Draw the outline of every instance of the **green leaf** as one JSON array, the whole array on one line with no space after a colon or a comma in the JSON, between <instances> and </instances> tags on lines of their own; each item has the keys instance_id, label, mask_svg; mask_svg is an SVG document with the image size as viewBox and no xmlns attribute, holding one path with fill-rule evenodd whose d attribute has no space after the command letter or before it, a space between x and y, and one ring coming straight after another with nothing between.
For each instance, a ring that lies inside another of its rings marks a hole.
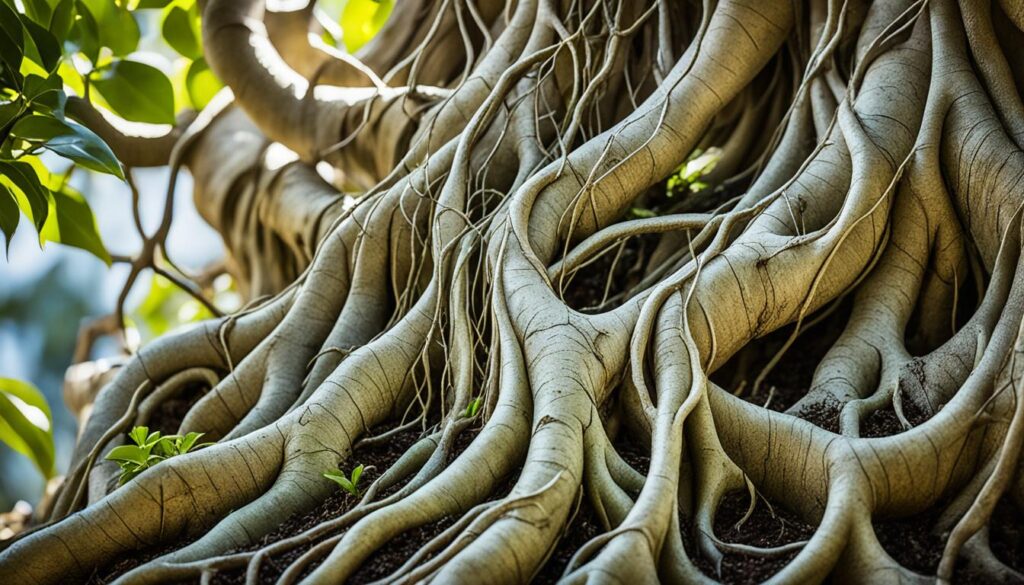
<instances>
[{"instance_id":1,"label":"green leaf","mask_svg":"<svg viewBox=\"0 0 1024 585\"><path fill-rule=\"evenodd\" d=\"M32 142L44 142L55 137L69 132L69 130L63 122L53 117L40 115L28 116L19 119L12 129L12 134L24 140Z\"/></svg>"},{"instance_id":2,"label":"green leaf","mask_svg":"<svg viewBox=\"0 0 1024 585\"><path fill-rule=\"evenodd\" d=\"M75 0L60 0L58 4L54 7L52 15L49 21L48 30L54 35L58 42L63 43L67 39L74 21L75 11Z\"/></svg>"},{"instance_id":3,"label":"green leaf","mask_svg":"<svg viewBox=\"0 0 1024 585\"><path fill-rule=\"evenodd\" d=\"M354 468L351 474L351 482L354 486L358 486L360 478L364 470L364 466L361 464Z\"/></svg>"},{"instance_id":4,"label":"green leaf","mask_svg":"<svg viewBox=\"0 0 1024 585\"><path fill-rule=\"evenodd\" d=\"M102 139L90 130L83 126L75 123L65 122L72 132L55 137L42 146L91 170L112 175L124 180L124 175L120 164L114 154Z\"/></svg>"},{"instance_id":5,"label":"green leaf","mask_svg":"<svg viewBox=\"0 0 1024 585\"><path fill-rule=\"evenodd\" d=\"M179 453L188 453L199 439L204 435L204 433L190 432L183 436L178 446Z\"/></svg>"},{"instance_id":6,"label":"green leaf","mask_svg":"<svg viewBox=\"0 0 1024 585\"><path fill-rule=\"evenodd\" d=\"M148 426L136 426L129 432L129 436L136 445L123 446L113 449L106 459L117 460L122 470L120 479L122 485L150 467L172 457L183 454L192 448L199 448L207 444L193 446L195 442L203 434L199 433L189 433L185 436L177 435L163 435L158 431L149 432Z\"/></svg>"},{"instance_id":7,"label":"green leaf","mask_svg":"<svg viewBox=\"0 0 1024 585\"><path fill-rule=\"evenodd\" d=\"M147 437L145 441L145 445L151 446L155 445L163 439L162 435L160 431L152 431ZM172 441L174 436L171 436Z\"/></svg>"},{"instance_id":8,"label":"green leaf","mask_svg":"<svg viewBox=\"0 0 1024 585\"><path fill-rule=\"evenodd\" d=\"M149 435L149 430L147 426L136 426L129 432L129 436L137 445L142 446L146 444L146 440Z\"/></svg>"},{"instance_id":9,"label":"green leaf","mask_svg":"<svg viewBox=\"0 0 1024 585\"><path fill-rule=\"evenodd\" d=\"M327 472L323 474L324 477L333 481L336 483L346 491L355 495L357 491L354 485L340 471L336 472Z\"/></svg>"},{"instance_id":10,"label":"green leaf","mask_svg":"<svg viewBox=\"0 0 1024 585\"><path fill-rule=\"evenodd\" d=\"M468 404L464 413L464 417L470 418L476 415L479 409L481 402L481 397L477 397Z\"/></svg>"},{"instance_id":11,"label":"green leaf","mask_svg":"<svg viewBox=\"0 0 1024 585\"><path fill-rule=\"evenodd\" d=\"M79 10L81 14L83 5L93 17L97 26L99 44L112 50L113 55L118 57L126 55L136 50L140 37L138 25L133 16L127 8L118 4L113 0L79 0Z\"/></svg>"},{"instance_id":12,"label":"green leaf","mask_svg":"<svg viewBox=\"0 0 1024 585\"><path fill-rule=\"evenodd\" d=\"M190 64L186 76L186 87L189 98L196 110L202 110L223 87L222 83L210 69L204 59L199 59Z\"/></svg>"},{"instance_id":13,"label":"green leaf","mask_svg":"<svg viewBox=\"0 0 1024 585\"><path fill-rule=\"evenodd\" d=\"M172 435L171 436L159 437L154 443L155 449L160 456L164 458L172 457L179 454L176 444L180 437Z\"/></svg>"},{"instance_id":14,"label":"green leaf","mask_svg":"<svg viewBox=\"0 0 1024 585\"><path fill-rule=\"evenodd\" d=\"M59 75L53 74L46 78L31 74L26 76L23 93L24 98L30 102L36 111L58 117L63 117L64 108L67 98L63 91L63 83Z\"/></svg>"},{"instance_id":15,"label":"green leaf","mask_svg":"<svg viewBox=\"0 0 1024 585\"><path fill-rule=\"evenodd\" d=\"M26 15L35 22L46 25L49 21L51 12L50 4L45 0L22 0Z\"/></svg>"},{"instance_id":16,"label":"green leaf","mask_svg":"<svg viewBox=\"0 0 1024 585\"><path fill-rule=\"evenodd\" d=\"M52 417L49 407L40 391L28 383L8 378L0 378L0 440L15 450L30 458L44 476L49 479L54 473L54 450L52 430Z\"/></svg>"},{"instance_id":17,"label":"green leaf","mask_svg":"<svg viewBox=\"0 0 1024 585\"><path fill-rule=\"evenodd\" d=\"M8 253L10 240L17 228L20 218L20 214L14 194L6 187L0 183L0 231L2 231L5 237L5 257Z\"/></svg>"},{"instance_id":18,"label":"green leaf","mask_svg":"<svg viewBox=\"0 0 1024 585\"><path fill-rule=\"evenodd\" d=\"M680 174L686 183L691 183L713 170L718 161L721 156L721 150L716 148L710 148L705 152L700 154L687 162L681 170Z\"/></svg>"},{"instance_id":19,"label":"green leaf","mask_svg":"<svg viewBox=\"0 0 1024 585\"><path fill-rule=\"evenodd\" d=\"M389 16L394 4L393 0L348 0L343 9L340 20L344 36L343 40L349 52L354 52L371 39L380 29Z\"/></svg>"},{"instance_id":20,"label":"green leaf","mask_svg":"<svg viewBox=\"0 0 1024 585\"><path fill-rule=\"evenodd\" d=\"M3 67L3 76L16 86L20 86L21 81L20 68L24 52L24 36L20 18L13 8L4 2L0 2L0 63Z\"/></svg>"},{"instance_id":21,"label":"green leaf","mask_svg":"<svg viewBox=\"0 0 1024 585\"><path fill-rule=\"evenodd\" d=\"M102 139L90 130L78 124L46 116L28 116L18 121L12 130L12 134L25 140L41 143L43 147L75 162L88 169L117 176L123 180L124 176L120 164L110 149Z\"/></svg>"},{"instance_id":22,"label":"green leaf","mask_svg":"<svg viewBox=\"0 0 1024 585\"><path fill-rule=\"evenodd\" d=\"M172 2L172 0L135 0L130 6L131 9L144 9L163 8Z\"/></svg>"},{"instance_id":23,"label":"green leaf","mask_svg":"<svg viewBox=\"0 0 1024 585\"><path fill-rule=\"evenodd\" d=\"M28 33L34 47L34 52L39 58L38 63L46 70L50 72L55 70L62 55L62 48L53 34L35 22L23 19L23 25Z\"/></svg>"},{"instance_id":24,"label":"green leaf","mask_svg":"<svg viewBox=\"0 0 1024 585\"><path fill-rule=\"evenodd\" d=\"M83 196L66 185L59 190L52 192L52 206L47 220L40 233L41 237L47 241L55 242L74 247L90 252L110 267L111 258L101 239L93 213Z\"/></svg>"},{"instance_id":25,"label":"green leaf","mask_svg":"<svg viewBox=\"0 0 1024 585\"><path fill-rule=\"evenodd\" d=\"M122 445L113 448L105 457L107 460L131 462L141 464L145 464L148 460L150 456L150 449L134 445Z\"/></svg>"},{"instance_id":26,"label":"green leaf","mask_svg":"<svg viewBox=\"0 0 1024 585\"><path fill-rule=\"evenodd\" d=\"M120 116L130 121L160 124L171 124L175 123L173 89L169 80L159 69L136 61L122 60L113 63L104 69L99 77L93 80L94 87Z\"/></svg>"},{"instance_id":27,"label":"green leaf","mask_svg":"<svg viewBox=\"0 0 1024 585\"><path fill-rule=\"evenodd\" d=\"M11 102L0 103L0 128L6 128L12 120L21 113L22 108L22 104L20 100L10 101Z\"/></svg>"},{"instance_id":28,"label":"green leaf","mask_svg":"<svg viewBox=\"0 0 1024 585\"><path fill-rule=\"evenodd\" d=\"M19 200L19 206L33 222L37 230L41 229L45 222L49 211L49 190L42 185L34 168L26 162L14 161L0 161L0 174L12 184L22 196Z\"/></svg>"},{"instance_id":29,"label":"green leaf","mask_svg":"<svg viewBox=\"0 0 1024 585\"><path fill-rule=\"evenodd\" d=\"M201 36L198 10L194 2L188 3L179 0L168 5L163 14L161 26L161 33L165 41L177 52L188 59L195 60L202 58ZM185 5L191 3L191 7Z\"/></svg>"},{"instance_id":30,"label":"green leaf","mask_svg":"<svg viewBox=\"0 0 1024 585\"><path fill-rule=\"evenodd\" d=\"M52 415L49 405L41 391L30 383L14 379L6 378L0 378L0 391L9 395L15 397L29 406L39 411L45 418L47 422L46 425L52 424Z\"/></svg>"},{"instance_id":31,"label":"green leaf","mask_svg":"<svg viewBox=\"0 0 1024 585\"><path fill-rule=\"evenodd\" d=\"M93 64L97 63L101 46L100 39L99 25L95 17L84 4L76 0L78 18L73 20L73 24L69 33L67 51L72 52L80 52Z\"/></svg>"}]
</instances>

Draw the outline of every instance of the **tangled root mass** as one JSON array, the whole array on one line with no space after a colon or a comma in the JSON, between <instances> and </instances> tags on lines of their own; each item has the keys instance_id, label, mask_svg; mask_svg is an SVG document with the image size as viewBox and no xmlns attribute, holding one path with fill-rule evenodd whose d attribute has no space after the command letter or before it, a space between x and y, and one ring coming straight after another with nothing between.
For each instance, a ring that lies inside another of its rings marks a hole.
<instances>
[{"instance_id":1,"label":"tangled root mass","mask_svg":"<svg viewBox=\"0 0 1024 585\"><path fill-rule=\"evenodd\" d=\"M350 57L311 43L312 3L265 6L260 0L206 0L203 16L205 58L228 87L182 134L169 162L186 166L196 179L196 204L226 240L233 272L253 302L236 314L167 336L143 348L101 392L81 436L69 474L48 518L0 551L5 583L57 583L87 576L136 550L162 553L115 576L119 584L219 578L260 582L271 565L280 583L364 581L367 563L409 539L399 560L371 576L393 582L519 583L534 579L550 557L564 563L563 582L707 583L729 577L729 558L764 559L773 582L913 582L967 575L997 583L1024 579L991 539L997 511L1024 505L1021 459L1024 280L1020 214L1024 176L1024 14L1014 2L771 0L407 0L366 48ZM103 455L165 400L189 404L177 427L206 434L216 445L162 462L121 487ZM922 566L893 553L891 523L923 517L941 554ZM364 491L342 504L324 470L369 464ZM778 517L793 530L782 540L747 538L722 522L758 526ZM801 388L780 389L772 380L809 362L814 376ZM592 528L580 542L565 530L582 509Z\"/></svg>"}]
</instances>

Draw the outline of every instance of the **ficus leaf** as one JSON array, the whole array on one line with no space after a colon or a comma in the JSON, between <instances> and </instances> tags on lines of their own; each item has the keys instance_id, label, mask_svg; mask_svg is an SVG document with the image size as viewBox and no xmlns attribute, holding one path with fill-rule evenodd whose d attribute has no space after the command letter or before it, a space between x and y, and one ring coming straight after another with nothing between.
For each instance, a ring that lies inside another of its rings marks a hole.
<instances>
[{"instance_id":1,"label":"ficus leaf","mask_svg":"<svg viewBox=\"0 0 1024 585\"><path fill-rule=\"evenodd\" d=\"M201 36L197 11L194 4L191 8L183 6L183 2L177 1L168 5L164 11L161 24L161 33L165 41L176 51L183 56L191 60L197 60L203 57L201 42Z\"/></svg>"},{"instance_id":2,"label":"ficus leaf","mask_svg":"<svg viewBox=\"0 0 1024 585\"><path fill-rule=\"evenodd\" d=\"M52 417L49 407L40 391L32 385L22 381L8 378L0 378L0 442L4 442L20 453L29 457L46 478L52 477L54 470L54 450L52 430Z\"/></svg>"},{"instance_id":3,"label":"ficus leaf","mask_svg":"<svg viewBox=\"0 0 1024 585\"><path fill-rule=\"evenodd\" d=\"M150 456L150 449L136 445L120 445L112 449L105 457L107 460L118 461L123 461L139 463L143 463L147 462Z\"/></svg>"},{"instance_id":4,"label":"ficus leaf","mask_svg":"<svg viewBox=\"0 0 1024 585\"><path fill-rule=\"evenodd\" d=\"M51 207L48 218L40 233L44 240L60 243L90 252L109 266L111 262L111 258L101 239L93 213L82 195L65 185L60 189L52 192Z\"/></svg>"},{"instance_id":5,"label":"ficus leaf","mask_svg":"<svg viewBox=\"0 0 1024 585\"><path fill-rule=\"evenodd\" d=\"M209 67L204 59L198 59L189 65L186 75L186 89L190 100L194 108L201 111L224 86Z\"/></svg>"},{"instance_id":6,"label":"ficus leaf","mask_svg":"<svg viewBox=\"0 0 1024 585\"><path fill-rule=\"evenodd\" d=\"M99 25L94 15L84 4L76 3L78 19L72 18L72 23L66 47L69 52L81 52L84 57L94 64L98 61L101 46L100 41Z\"/></svg>"},{"instance_id":7,"label":"ficus leaf","mask_svg":"<svg viewBox=\"0 0 1024 585\"><path fill-rule=\"evenodd\" d=\"M122 60L114 62L102 70L98 76L93 79L93 85L115 112L125 119L130 121L160 124L173 124L175 111L172 85L169 79L158 69L149 65L129 60Z\"/></svg>"},{"instance_id":8,"label":"ficus leaf","mask_svg":"<svg viewBox=\"0 0 1024 585\"><path fill-rule=\"evenodd\" d=\"M149 430L147 426L137 426L130 431L129 436L137 445L141 446L146 444L146 440L149 435Z\"/></svg>"},{"instance_id":9,"label":"ficus leaf","mask_svg":"<svg viewBox=\"0 0 1024 585\"><path fill-rule=\"evenodd\" d=\"M14 186L17 194L22 196L18 201L20 209L30 217L38 231L44 225L49 211L49 191L41 184L34 168L29 163L18 161L0 161L0 174Z\"/></svg>"},{"instance_id":10,"label":"ficus leaf","mask_svg":"<svg viewBox=\"0 0 1024 585\"><path fill-rule=\"evenodd\" d=\"M33 21L45 25L49 22L51 11L51 7L47 0L21 0L26 15Z\"/></svg>"},{"instance_id":11,"label":"ficus leaf","mask_svg":"<svg viewBox=\"0 0 1024 585\"><path fill-rule=\"evenodd\" d=\"M67 38L74 22L75 10L75 0L60 0L53 9L47 29L56 38L59 43L63 43Z\"/></svg>"},{"instance_id":12,"label":"ficus leaf","mask_svg":"<svg viewBox=\"0 0 1024 585\"><path fill-rule=\"evenodd\" d=\"M371 39L382 27L393 7L393 0L347 0L343 9L340 20L343 32L343 40L349 52L354 52Z\"/></svg>"},{"instance_id":13,"label":"ficus leaf","mask_svg":"<svg viewBox=\"0 0 1024 585\"><path fill-rule=\"evenodd\" d=\"M90 130L78 124L48 116L29 116L18 120L11 133L24 140L40 142L43 147L69 159L88 169L114 175L123 180L124 176L120 165L113 153L103 140Z\"/></svg>"},{"instance_id":14,"label":"ficus leaf","mask_svg":"<svg viewBox=\"0 0 1024 585\"><path fill-rule=\"evenodd\" d=\"M3 233L5 238L5 256L9 248L10 240L17 228L20 218L20 214L14 194L5 186L0 183L0 229Z\"/></svg>"},{"instance_id":15,"label":"ficus leaf","mask_svg":"<svg viewBox=\"0 0 1024 585\"><path fill-rule=\"evenodd\" d=\"M16 75L20 67L21 61L24 54L24 31L18 14L10 5L0 1L0 61L6 70ZM17 79L20 83L20 75Z\"/></svg>"},{"instance_id":16,"label":"ficus leaf","mask_svg":"<svg viewBox=\"0 0 1024 585\"><path fill-rule=\"evenodd\" d=\"M79 0L79 13L84 5L95 21L99 45L110 49L114 56L124 56L136 50L140 37L140 33L137 22L127 7L120 5L114 0Z\"/></svg>"},{"instance_id":17,"label":"ficus leaf","mask_svg":"<svg viewBox=\"0 0 1024 585\"><path fill-rule=\"evenodd\" d=\"M55 70L59 62L62 55L61 47L54 35L39 24L27 19L22 19L25 29L28 33L36 55L39 60L38 62L46 71L51 72Z\"/></svg>"}]
</instances>

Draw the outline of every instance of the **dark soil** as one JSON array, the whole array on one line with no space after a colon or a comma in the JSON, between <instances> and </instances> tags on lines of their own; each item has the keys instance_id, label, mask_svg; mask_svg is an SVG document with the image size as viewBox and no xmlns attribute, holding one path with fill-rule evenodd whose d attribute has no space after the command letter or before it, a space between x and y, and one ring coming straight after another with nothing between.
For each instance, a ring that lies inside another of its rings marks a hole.
<instances>
[{"instance_id":1,"label":"dark soil","mask_svg":"<svg viewBox=\"0 0 1024 585\"><path fill-rule=\"evenodd\" d=\"M906 418L913 426L918 426L929 420L930 415L918 407L912 400L902 400L903 411Z\"/></svg>"},{"instance_id":2,"label":"dark soil","mask_svg":"<svg viewBox=\"0 0 1024 585\"><path fill-rule=\"evenodd\" d=\"M821 428L837 434L841 431L839 422L840 412L838 406L831 406L820 404L814 404L801 412L802 418Z\"/></svg>"},{"instance_id":3,"label":"dark soil","mask_svg":"<svg viewBox=\"0 0 1024 585\"><path fill-rule=\"evenodd\" d=\"M576 272L573 278L569 280L563 291L563 299L569 307L582 312L591 312L591 308L598 306L602 301L606 284L611 278L608 297L627 290L638 284L642 276L642 269L644 261L657 243L657 236L646 235L630 238L626 244L616 263L616 253L614 249L604 254L592 263ZM617 304L610 304L601 310L613 309Z\"/></svg>"},{"instance_id":4,"label":"dark soil","mask_svg":"<svg viewBox=\"0 0 1024 585\"><path fill-rule=\"evenodd\" d=\"M458 518L450 516L439 521L413 529L392 540L378 550L346 583L357 584L368 583L385 578L402 565L425 544L451 526Z\"/></svg>"},{"instance_id":5,"label":"dark soil","mask_svg":"<svg viewBox=\"0 0 1024 585\"><path fill-rule=\"evenodd\" d=\"M996 557L1009 566L1020 572L1024 572L1024 516L1019 509L1004 497L996 506L990 524L990 545Z\"/></svg>"},{"instance_id":6,"label":"dark soil","mask_svg":"<svg viewBox=\"0 0 1024 585\"><path fill-rule=\"evenodd\" d=\"M579 507L567 526L555 549L532 582L538 584L550 584L555 583L562 577L565 570L576 551L587 542L605 531L601 523L588 499L584 496L580 501Z\"/></svg>"},{"instance_id":7,"label":"dark soil","mask_svg":"<svg viewBox=\"0 0 1024 585\"><path fill-rule=\"evenodd\" d=\"M748 493L737 491L728 494L724 497L716 514L714 526L716 537L722 541L766 548L775 547L810 538L816 527L807 524L780 506L766 503L763 499L759 500L750 518L738 529L735 524L746 514L749 504ZM724 583L741 585L762 583L776 573L797 555L798 550L784 555L765 558L733 553L725 553L722 563L720 580ZM716 576L708 562L697 565L710 576Z\"/></svg>"},{"instance_id":8,"label":"dark soil","mask_svg":"<svg viewBox=\"0 0 1024 585\"><path fill-rule=\"evenodd\" d=\"M943 506L938 506L909 518L876 520L874 526L879 541L888 554L905 567L927 576L935 575L945 546L945 540L936 533L935 527ZM1010 502L1005 498L996 505L989 526L990 547L997 558L1008 566L1020 572L1024 572L1024 515ZM958 583L975 583L982 584L991 582L984 576L972 572L962 558L956 568L953 582Z\"/></svg>"},{"instance_id":9,"label":"dark soil","mask_svg":"<svg viewBox=\"0 0 1024 585\"><path fill-rule=\"evenodd\" d=\"M284 520L277 529L263 537L256 545L235 551L254 550L287 537L296 535L322 522L339 516L353 507L357 501L355 497L340 489L319 506L306 514L294 515ZM362 486L367 486L400 457L419 437L419 431L415 429L396 435L389 441L368 447L357 447L351 459L355 464L343 463L339 466L348 472L352 466L362 463L368 466L360 482ZM154 547L120 559L114 563L95 572L87 583L100 585L111 582L123 573L183 545L179 543L174 547ZM288 565L307 549L302 547L265 560L260 574L261 582L273 583ZM220 583L244 583L244 570L220 572L213 581ZM179 423L165 418L167 424L175 429ZM388 430L383 428L375 430L374 434ZM467 431L462 435L473 435Z\"/></svg>"},{"instance_id":10,"label":"dark soil","mask_svg":"<svg viewBox=\"0 0 1024 585\"><path fill-rule=\"evenodd\" d=\"M324 522L341 516L358 503L358 498L340 490L310 512L289 517L274 531L264 536L257 544L233 552L240 552L257 550L275 542L299 534ZM370 485L381 473L392 465L418 440L421 434L417 428L396 434L388 441L368 446L357 446L349 463L339 466L346 471L358 464L368 465L360 482L364 486ZM366 572L365 581L354 577L348 582L355 583L368 582L387 575L419 547L414 547L397 564L393 564L408 543L422 543L444 530L454 520L446 518L440 522L419 528L385 546L358 575ZM275 583L287 567L319 540L297 547L275 556L268 556L261 565L260 583ZM220 572L213 581L224 584L245 583L245 568ZM467 429L457 438L456 449L465 448L476 434ZM400 483L379 494L379 499L401 488ZM371 435L382 433L388 428L374 430Z\"/></svg>"},{"instance_id":11,"label":"dark soil","mask_svg":"<svg viewBox=\"0 0 1024 585\"><path fill-rule=\"evenodd\" d=\"M804 396L811 384L815 368L840 335L849 315L850 302L846 301L828 317L811 327L803 326L800 333L781 361L771 370L755 394L752 387L757 376L783 346L794 330L794 325L788 325L766 335L744 348L710 376L715 383L730 392L734 391L745 381L741 396L749 402L780 412L786 410ZM826 429L838 431L838 413L820 409L803 414L804 418Z\"/></svg>"},{"instance_id":12,"label":"dark soil","mask_svg":"<svg viewBox=\"0 0 1024 585\"><path fill-rule=\"evenodd\" d=\"M148 425L151 431L159 431L165 435L177 433L180 425L187 413L192 407L207 391L207 386L200 384L194 384L184 390L179 396L164 400L151 415Z\"/></svg>"},{"instance_id":13,"label":"dark soil","mask_svg":"<svg viewBox=\"0 0 1024 585\"><path fill-rule=\"evenodd\" d=\"M945 544L945 540L932 532L940 512L936 508L914 516L898 519L876 520L874 524L878 540L887 553L903 566L925 575L935 575Z\"/></svg>"},{"instance_id":14,"label":"dark soil","mask_svg":"<svg viewBox=\"0 0 1024 585\"><path fill-rule=\"evenodd\" d=\"M135 568L157 557L172 551L192 541L190 538L187 542L173 546L153 547L134 552L129 556L124 556L105 567L95 570L86 583L90 585L103 585L112 582L122 574Z\"/></svg>"},{"instance_id":15,"label":"dark soil","mask_svg":"<svg viewBox=\"0 0 1024 585\"><path fill-rule=\"evenodd\" d=\"M894 410L890 407L872 412L863 420L860 431L861 436L867 438L885 437L895 435L900 433L904 430Z\"/></svg>"},{"instance_id":16,"label":"dark soil","mask_svg":"<svg viewBox=\"0 0 1024 585\"><path fill-rule=\"evenodd\" d=\"M645 446L641 446L627 438L620 437L615 443L615 448L622 458L636 470L642 474L646 475L649 469L650 459L649 448Z\"/></svg>"}]
</instances>

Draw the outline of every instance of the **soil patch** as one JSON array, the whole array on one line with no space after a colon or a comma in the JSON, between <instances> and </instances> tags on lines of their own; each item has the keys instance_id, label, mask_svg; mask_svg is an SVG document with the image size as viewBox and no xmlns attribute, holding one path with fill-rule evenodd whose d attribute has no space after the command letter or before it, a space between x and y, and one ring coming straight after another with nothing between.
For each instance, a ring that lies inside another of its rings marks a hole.
<instances>
[{"instance_id":1,"label":"soil patch","mask_svg":"<svg viewBox=\"0 0 1024 585\"><path fill-rule=\"evenodd\" d=\"M990 524L990 545L996 557L1006 564L1019 572L1024 572L1024 514L1005 497L996 506Z\"/></svg>"},{"instance_id":2,"label":"soil patch","mask_svg":"<svg viewBox=\"0 0 1024 585\"><path fill-rule=\"evenodd\" d=\"M576 272L572 279L567 282L562 290L563 300L573 309L583 312L593 312L593 308L601 304L605 294L606 285L608 285L608 298L628 290L641 281L645 260L658 242L658 235L643 235L628 239L619 255L614 248L600 256L597 260ZM615 303L601 309L608 310L619 304Z\"/></svg>"},{"instance_id":3,"label":"soil patch","mask_svg":"<svg viewBox=\"0 0 1024 585\"><path fill-rule=\"evenodd\" d=\"M340 489L310 512L289 517L274 531L266 535L256 544L233 552L240 552L257 550L278 541L297 535L322 523L338 517L352 509L358 502L357 498ZM353 465L363 464L367 466L360 484L368 486L401 457L421 436L420 429L414 428L396 434L388 440L369 445L358 445L348 463L340 466L347 473ZM266 557L260 568L260 583L275 583L287 567L321 539L309 543L276 555ZM245 568L219 572L213 582L225 584L245 583ZM401 488L401 483L377 495L381 498ZM388 426L369 433L375 435L388 431ZM467 429L460 437L470 435L469 441L474 433ZM419 531L425 531L430 527L420 527ZM384 554L386 547L379 554ZM316 566L311 564L310 569Z\"/></svg>"},{"instance_id":4,"label":"soil patch","mask_svg":"<svg viewBox=\"0 0 1024 585\"><path fill-rule=\"evenodd\" d=\"M812 326L803 325L799 334L777 365L769 371L761 385L754 391L752 385L762 370L785 344L795 329L795 325L788 325L770 333L749 344L710 376L712 380L727 391L734 392L740 388L739 395L749 402L777 411L785 411L805 395L812 382L814 372L818 364L840 335L847 321L850 310L850 302L846 301L830 315ZM832 413L820 412L811 422L823 426L819 421L831 425Z\"/></svg>"},{"instance_id":5,"label":"soil patch","mask_svg":"<svg viewBox=\"0 0 1024 585\"><path fill-rule=\"evenodd\" d=\"M938 510L931 510L908 518L878 520L874 523L876 535L880 543L887 553L903 566L924 575L935 575L946 541L932 532L939 514Z\"/></svg>"},{"instance_id":6,"label":"soil patch","mask_svg":"<svg viewBox=\"0 0 1024 585\"><path fill-rule=\"evenodd\" d=\"M562 537L546 563L542 567L532 582L536 584L554 584L560 579L573 556L585 543L605 531L601 523L588 499L585 495L581 500L578 509L567 526Z\"/></svg>"},{"instance_id":7,"label":"soil patch","mask_svg":"<svg viewBox=\"0 0 1024 585\"><path fill-rule=\"evenodd\" d=\"M877 438L895 435L903 432L904 430L894 410L890 407L872 412L862 422L860 432L861 437L868 438Z\"/></svg>"},{"instance_id":8,"label":"soil patch","mask_svg":"<svg viewBox=\"0 0 1024 585\"><path fill-rule=\"evenodd\" d=\"M257 544L231 552L256 550L281 539L296 535L323 522L337 517L351 509L358 501L355 497L340 489L308 513L294 515L285 519L279 527L265 536ZM417 428L397 434L387 441L368 446L358 446L350 460L352 464L342 463L341 467L348 472L353 465L361 463L374 466L364 472L360 485L367 486L404 454L421 435ZM153 547L122 558L115 562L96 571L87 583L98 585L109 583L125 572L184 545L179 543L172 547ZM273 583L290 563L307 550L309 546L301 547L264 560L260 574L261 582ZM214 578L215 583L244 583L244 569L220 571ZM371 435L388 431L388 426L375 430ZM173 424L172 419L165 419L165 424ZM471 434L468 429L463 434Z\"/></svg>"},{"instance_id":9,"label":"soil patch","mask_svg":"<svg viewBox=\"0 0 1024 585\"><path fill-rule=\"evenodd\" d=\"M821 428L837 434L841 431L839 421L840 415L840 411L837 405L814 403L801 411L801 418L810 422Z\"/></svg>"},{"instance_id":10,"label":"soil patch","mask_svg":"<svg viewBox=\"0 0 1024 585\"><path fill-rule=\"evenodd\" d=\"M803 522L795 515L778 505L770 504L763 499L759 499L753 513L742 526L736 526L746 513L749 506L749 499L746 492L737 491L727 494L722 501L715 518L715 535L721 541L765 548L775 547L810 538L816 527ZM726 552L723 559L721 579L723 583L742 585L762 583L776 573L797 555L798 550L789 553L772 557L758 557Z\"/></svg>"},{"instance_id":11,"label":"soil patch","mask_svg":"<svg viewBox=\"0 0 1024 585\"><path fill-rule=\"evenodd\" d=\"M159 431L165 435L177 433L182 421L188 412L202 397L207 389L206 385L198 384L192 384L176 397L165 400L158 405L151 415L147 426L153 431Z\"/></svg>"}]
</instances>

